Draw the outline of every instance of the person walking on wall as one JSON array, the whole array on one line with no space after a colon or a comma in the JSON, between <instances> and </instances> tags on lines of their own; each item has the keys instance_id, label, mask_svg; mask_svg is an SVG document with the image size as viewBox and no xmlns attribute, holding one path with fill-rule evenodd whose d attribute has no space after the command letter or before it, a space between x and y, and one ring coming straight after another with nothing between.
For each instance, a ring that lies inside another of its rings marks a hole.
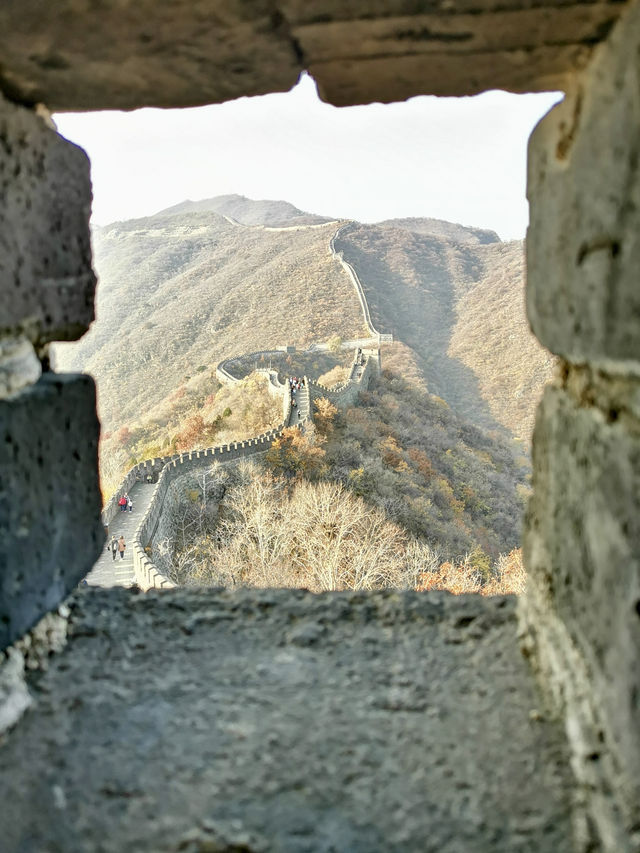
<instances>
[{"instance_id":1,"label":"person walking on wall","mask_svg":"<svg viewBox=\"0 0 640 853\"><path fill-rule=\"evenodd\" d=\"M123 560L126 547L126 545L125 540L123 535L121 535L118 541L118 552L119 550L121 560Z\"/></svg>"},{"instance_id":2,"label":"person walking on wall","mask_svg":"<svg viewBox=\"0 0 640 853\"><path fill-rule=\"evenodd\" d=\"M129 496L128 499L128 506L129 512L132 512L133 504L132 500Z\"/></svg>"},{"instance_id":3,"label":"person walking on wall","mask_svg":"<svg viewBox=\"0 0 640 853\"><path fill-rule=\"evenodd\" d=\"M118 549L118 541L114 534L109 544L109 548L112 553L112 558L115 562Z\"/></svg>"},{"instance_id":4,"label":"person walking on wall","mask_svg":"<svg viewBox=\"0 0 640 853\"><path fill-rule=\"evenodd\" d=\"M127 503L127 499L124 495L119 499L118 503L120 507L120 511L123 512L125 511Z\"/></svg>"}]
</instances>

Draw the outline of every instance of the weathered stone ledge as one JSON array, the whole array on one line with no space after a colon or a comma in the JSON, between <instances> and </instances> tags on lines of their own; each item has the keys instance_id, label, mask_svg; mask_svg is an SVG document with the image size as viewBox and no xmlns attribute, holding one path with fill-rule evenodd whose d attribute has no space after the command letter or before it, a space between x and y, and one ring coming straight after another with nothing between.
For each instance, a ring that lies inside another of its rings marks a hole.
<instances>
[{"instance_id":1,"label":"weathered stone ledge","mask_svg":"<svg viewBox=\"0 0 640 853\"><path fill-rule=\"evenodd\" d=\"M71 602L67 647L48 661L48 670L28 676L33 703L19 724L0 743L0 801L12 807L0 810L2 853L30 850L98 853L185 851L436 851L444 853L570 851L572 784L561 726L546 718L533 678L516 642L515 600L412 593L340 593L317 596L293 590L175 590L142 594L113 589L80 591Z\"/></svg>"}]
</instances>

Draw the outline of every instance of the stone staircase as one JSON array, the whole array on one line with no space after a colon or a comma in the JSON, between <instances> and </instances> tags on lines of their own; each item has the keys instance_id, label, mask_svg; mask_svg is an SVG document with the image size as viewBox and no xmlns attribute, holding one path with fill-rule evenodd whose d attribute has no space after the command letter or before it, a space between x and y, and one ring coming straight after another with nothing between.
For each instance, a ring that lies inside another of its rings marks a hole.
<instances>
[{"instance_id":1,"label":"stone staircase","mask_svg":"<svg viewBox=\"0 0 640 853\"><path fill-rule=\"evenodd\" d=\"M296 406L292 407L289 420L289 426L295 426L300 425L303 429L305 422L311 417L311 409L309 387L309 382L305 380L305 384L296 392Z\"/></svg>"}]
</instances>

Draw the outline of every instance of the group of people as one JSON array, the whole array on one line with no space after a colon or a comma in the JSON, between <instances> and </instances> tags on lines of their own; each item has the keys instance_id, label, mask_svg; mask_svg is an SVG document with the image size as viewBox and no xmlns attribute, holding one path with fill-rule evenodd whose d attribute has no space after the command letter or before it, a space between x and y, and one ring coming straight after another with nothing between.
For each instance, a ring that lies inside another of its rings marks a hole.
<instances>
[{"instance_id":1,"label":"group of people","mask_svg":"<svg viewBox=\"0 0 640 853\"><path fill-rule=\"evenodd\" d=\"M120 554L120 558L124 559L125 550L126 548L126 544L123 534L117 540L115 535L113 535L107 549L112 552L112 558L114 562L118 553Z\"/></svg>"},{"instance_id":2,"label":"group of people","mask_svg":"<svg viewBox=\"0 0 640 853\"><path fill-rule=\"evenodd\" d=\"M305 383L304 376L302 379L295 377L289 377L289 383L291 398L291 405L294 409L297 405L296 394L301 388ZM300 418L300 413L298 410L298 418Z\"/></svg>"},{"instance_id":3,"label":"group of people","mask_svg":"<svg viewBox=\"0 0 640 853\"><path fill-rule=\"evenodd\" d=\"M121 496L118 502L119 507L121 512L126 512L128 507L128 510L132 513L133 503L131 499L127 493Z\"/></svg>"}]
</instances>

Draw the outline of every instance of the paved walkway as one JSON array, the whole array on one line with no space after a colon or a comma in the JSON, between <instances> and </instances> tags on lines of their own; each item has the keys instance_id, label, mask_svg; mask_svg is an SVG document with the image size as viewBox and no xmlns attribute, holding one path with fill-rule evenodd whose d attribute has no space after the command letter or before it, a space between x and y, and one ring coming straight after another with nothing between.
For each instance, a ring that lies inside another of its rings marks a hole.
<instances>
[{"instance_id":1,"label":"paved walkway","mask_svg":"<svg viewBox=\"0 0 640 853\"><path fill-rule=\"evenodd\" d=\"M156 484L137 483L129 492L133 505L133 511L118 512L109 527L109 535L105 548L109 543L113 534L118 538L123 534L127 546L124 559L117 555L114 561L110 550L105 550L86 578L88 585L106 587L121 586L130 587L134 581L132 544L136 530L150 503Z\"/></svg>"}]
</instances>

